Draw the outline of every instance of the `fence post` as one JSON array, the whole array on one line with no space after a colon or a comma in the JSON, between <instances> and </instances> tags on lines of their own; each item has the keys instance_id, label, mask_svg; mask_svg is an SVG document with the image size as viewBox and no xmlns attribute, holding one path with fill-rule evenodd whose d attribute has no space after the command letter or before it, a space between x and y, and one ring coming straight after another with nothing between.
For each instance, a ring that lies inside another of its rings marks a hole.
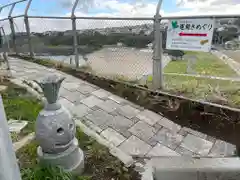
<instances>
[{"instance_id":1,"label":"fence post","mask_svg":"<svg viewBox=\"0 0 240 180\"><path fill-rule=\"evenodd\" d=\"M12 4L8 17L10 25L10 27L12 35L12 39L13 51L17 54L18 54L16 46L16 37L14 25L13 19L11 15L12 15L13 10L15 6L15 2L14 4Z\"/></svg>"},{"instance_id":2,"label":"fence post","mask_svg":"<svg viewBox=\"0 0 240 180\"><path fill-rule=\"evenodd\" d=\"M14 150L8 126L4 108L2 98L0 94L0 119L1 117L0 126L0 170L1 168L0 175L0 179L3 180L21 180L21 177Z\"/></svg>"},{"instance_id":3,"label":"fence post","mask_svg":"<svg viewBox=\"0 0 240 180\"><path fill-rule=\"evenodd\" d=\"M29 49L30 57L33 58L34 56L34 54L31 40L31 36L29 22L28 15L28 11L31 4L32 0L29 0L29 1L26 7L24 17L24 21L26 29L26 32L28 37L28 41Z\"/></svg>"},{"instance_id":4,"label":"fence post","mask_svg":"<svg viewBox=\"0 0 240 180\"><path fill-rule=\"evenodd\" d=\"M71 17L72 23L73 43L74 52L75 58L75 63L77 69L79 66L79 59L78 44L78 37L76 25L76 21L75 10L78 4L79 0L76 0L72 9L72 13Z\"/></svg>"},{"instance_id":5,"label":"fence post","mask_svg":"<svg viewBox=\"0 0 240 180\"><path fill-rule=\"evenodd\" d=\"M157 6L156 14L154 17L154 42L153 61L153 79L152 77L153 83L153 89L162 89L163 87L163 75L162 60L162 56L163 52L162 47L162 34L160 26L161 18L161 17L159 14L160 9L162 2L162 0L159 0L159 2Z\"/></svg>"},{"instance_id":6,"label":"fence post","mask_svg":"<svg viewBox=\"0 0 240 180\"><path fill-rule=\"evenodd\" d=\"M2 29L3 37L6 44L7 42L7 52L10 52L10 48L9 41L6 35L5 31L3 27L0 27L1 31Z\"/></svg>"}]
</instances>

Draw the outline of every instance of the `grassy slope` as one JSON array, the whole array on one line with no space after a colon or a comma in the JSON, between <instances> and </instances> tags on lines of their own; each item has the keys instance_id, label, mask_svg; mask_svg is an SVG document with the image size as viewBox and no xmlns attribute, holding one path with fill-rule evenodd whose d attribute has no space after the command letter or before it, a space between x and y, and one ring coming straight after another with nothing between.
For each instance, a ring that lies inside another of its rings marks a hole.
<instances>
[{"instance_id":1,"label":"grassy slope","mask_svg":"<svg viewBox=\"0 0 240 180\"><path fill-rule=\"evenodd\" d=\"M240 82L236 82L219 80L215 80L199 78L188 77L178 76L170 76L166 75L164 76L165 84L165 90L171 92L175 94L181 95L195 99L200 100L208 100L206 101L214 102L227 105L234 107L240 107Z\"/></svg>"},{"instance_id":2,"label":"grassy slope","mask_svg":"<svg viewBox=\"0 0 240 180\"><path fill-rule=\"evenodd\" d=\"M219 59L215 56L210 53L200 52L186 52L186 55L193 55L197 58L196 63L194 69L195 70L197 74L206 75L216 76L231 77L235 77L237 76L235 72L229 67L225 64ZM165 67L164 72L167 73L180 73L184 74L187 73L187 64L188 64L187 60L178 60L176 61L172 61Z\"/></svg>"},{"instance_id":3,"label":"grassy slope","mask_svg":"<svg viewBox=\"0 0 240 180\"><path fill-rule=\"evenodd\" d=\"M5 91L1 93L6 114L8 121L9 119L20 120L25 120L29 122L26 128L24 128L20 134L22 136L27 134L31 132L33 132L34 128L35 121L37 117L39 112L42 108L42 105L40 101L27 92L27 90L23 88L21 88L9 82L5 81L5 82L0 83L2 85L4 85L8 87ZM14 142L16 137L13 133L13 140Z\"/></svg>"},{"instance_id":4,"label":"grassy slope","mask_svg":"<svg viewBox=\"0 0 240 180\"><path fill-rule=\"evenodd\" d=\"M235 107L240 107L240 82L236 82L219 80L215 80L199 78L188 77L178 76L164 75L165 85L165 90L173 93L200 100L205 100L222 104L229 105ZM195 68L196 74L205 75L217 76L222 77L237 77L236 73L229 67L226 65L219 59L210 53L198 52L187 52L186 55L193 55L197 57ZM187 60L178 60L176 61L171 61L164 70L165 73L176 73L187 74Z\"/></svg>"}]
</instances>

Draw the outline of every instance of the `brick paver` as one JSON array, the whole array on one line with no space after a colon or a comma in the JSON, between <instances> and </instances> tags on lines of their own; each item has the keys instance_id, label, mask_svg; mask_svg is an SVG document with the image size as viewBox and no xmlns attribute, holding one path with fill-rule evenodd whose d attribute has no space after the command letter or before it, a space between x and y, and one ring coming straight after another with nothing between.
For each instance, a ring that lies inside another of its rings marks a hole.
<instances>
[{"instance_id":1,"label":"brick paver","mask_svg":"<svg viewBox=\"0 0 240 180\"><path fill-rule=\"evenodd\" d=\"M20 79L31 80L35 80L54 73L55 74L66 77L60 90L60 103L67 108L77 119L81 120L84 124L122 150L126 153L135 155L162 156L174 156L185 155L189 156L193 155L228 156L232 156L235 150L235 146L229 144L188 128L182 127L169 120L161 115L145 109L134 104L124 99L102 89L94 85L54 69L50 69L33 63L14 58L10 58L10 64L13 76Z\"/></svg>"}]
</instances>

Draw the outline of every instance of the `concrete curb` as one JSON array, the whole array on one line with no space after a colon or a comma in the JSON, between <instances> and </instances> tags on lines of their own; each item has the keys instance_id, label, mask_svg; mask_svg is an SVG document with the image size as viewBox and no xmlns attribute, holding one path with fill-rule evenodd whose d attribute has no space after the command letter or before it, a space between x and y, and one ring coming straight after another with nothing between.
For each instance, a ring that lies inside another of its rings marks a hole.
<instances>
[{"instance_id":1,"label":"concrete curb","mask_svg":"<svg viewBox=\"0 0 240 180\"><path fill-rule=\"evenodd\" d=\"M45 97L44 99L43 95L41 95L35 90L26 84L22 82L25 80L18 79L14 78L16 79L9 79L11 83L12 82L14 84L15 84L23 88L24 88L30 93L34 96L38 98L36 99L42 100L40 101L45 102Z\"/></svg>"},{"instance_id":2,"label":"concrete curb","mask_svg":"<svg viewBox=\"0 0 240 180\"><path fill-rule=\"evenodd\" d=\"M122 151L118 148L116 147L110 142L102 137L94 131L89 128L78 119L75 119L76 125L80 127L83 132L87 135L93 138L99 143L109 148L109 152L114 156L118 158L124 163L126 167L129 167L134 164L134 162L133 158L129 155L128 155Z\"/></svg>"},{"instance_id":3,"label":"concrete curb","mask_svg":"<svg viewBox=\"0 0 240 180\"><path fill-rule=\"evenodd\" d=\"M153 177L153 168L151 165L151 161L148 162L145 166L138 162L134 161L134 159L129 155L125 153L121 150L115 146L110 142L104 138L99 135L98 133L93 130L89 128L78 119L75 119L76 125L80 127L85 134L93 138L99 143L109 148L109 152L114 156L124 163L124 164L126 167L130 167L131 165L135 165L136 167L136 169L135 170L139 172L141 175L141 180L154 180ZM144 170L137 170L137 169L140 164L140 168L141 169L143 169ZM142 168L141 167L142 165L144 167Z\"/></svg>"}]
</instances>

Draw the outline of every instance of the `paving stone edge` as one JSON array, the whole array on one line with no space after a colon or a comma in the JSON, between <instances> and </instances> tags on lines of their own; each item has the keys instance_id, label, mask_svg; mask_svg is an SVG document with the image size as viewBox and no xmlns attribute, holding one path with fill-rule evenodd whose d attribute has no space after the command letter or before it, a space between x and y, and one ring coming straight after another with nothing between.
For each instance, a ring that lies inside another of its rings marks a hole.
<instances>
[{"instance_id":1,"label":"paving stone edge","mask_svg":"<svg viewBox=\"0 0 240 180\"><path fill-rule=\"evenodd\" d=\"M129 155L125 153L121 150L115 146L109 141L102 137L96 132L81 122L81 120L74 118L77 126L79 126L84 133L89 136L93 138L99 143L105 146L109 149L110 154L111 154L123 162L126 167L131 167L129 166L139 163L139 162L136 163L132 157L132 156ZM146 164L148 165L144 166L144 170L142 172L138 172L142 175L141 180L153 180L153 170L151 166L152 165Z\"/></svg>"}]
</instances>

